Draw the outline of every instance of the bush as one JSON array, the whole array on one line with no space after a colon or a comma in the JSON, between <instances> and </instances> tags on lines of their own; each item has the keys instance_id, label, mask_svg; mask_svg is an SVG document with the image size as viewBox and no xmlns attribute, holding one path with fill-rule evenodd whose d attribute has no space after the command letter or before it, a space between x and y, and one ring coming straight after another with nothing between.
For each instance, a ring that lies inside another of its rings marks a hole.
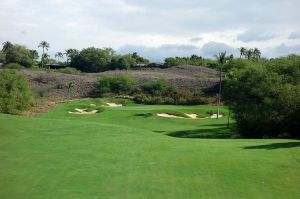
<instances>
[{"instance_id":1,"label":"bush","mask_svg":"<svg viewBox=\"0 0 300 199\"><path fill-rule=\"evenodd\" d=\"M4 65L4 68L7 69L22 69L23 68L20 64L16 63L11 63Z\"/></svg>"},{"instance_id":2,"label":"bush","mask_svg":"<svg viewBox=\"0 0 300 199\"><path fill-rule=\"evenodd\" d=\"M300 109L300 80L299 76L300 72L300 59L289 60L283 63L281 58L270 62L261 66L249 66L243 69L235 71L231 74L229 79L225 82L225 92L224 98L234 113L237 124L241 134L246 137L260 138L265 137L276 137L282 134L287 133L293 137L299 137L300 121L299 115ZM294 65L290 63L294 61Z\"/></svg>"},{"instance_id":3,"label":"bush","mask_svg":"<svg viewBox=\"0 0 300 199\"><path fill-rule=\"evenodd\" d=\"M136 86L136 80L131 76L127 74L117 74L119 75L106 76L101 78L96 82L95 87L94 94L100 96L101 96L106 93L125 94L129 94L133 91Z\"/></svg>"},{"instance_id":4,"label":"bush","mask_svg":"<svg viewBox=\"0 0 300 199\"><path fill-rule=\"evenodd\" d=\"M28 82L23 76L17 74L13 71L3 70L4 71L0 71L0 112L5 113L17 114L18 113L30 107L32 102L32 94L29 83Z\"/></svg>"},{"instance_id":5,"label":"bush","mask_svg":"<svg viewBox=\"0 0 300 199\"><path fill-rule=\"evenodd\" d=\"M166 94L166 95L174 93L177 90L175 86L168 83L168 82L163 78L158 79L158 80L142 84L141 87L141 88L145 93L157 95L161 95Z\"/></svg>"}]
</instances>

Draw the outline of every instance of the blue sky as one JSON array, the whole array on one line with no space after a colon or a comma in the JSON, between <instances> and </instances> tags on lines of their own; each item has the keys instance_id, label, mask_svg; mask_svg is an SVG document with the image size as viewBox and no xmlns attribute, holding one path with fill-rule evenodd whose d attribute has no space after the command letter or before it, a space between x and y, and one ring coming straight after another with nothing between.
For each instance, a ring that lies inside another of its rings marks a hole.
<instances>
[{"instance_id":1,"label":"blue sky","mask_svg":"<svg viewBox=\"0 0 300 199\"><path fill-rule=\"evenodd\" d=\"M257 47L262 50L263 56L268 57L280 56L292 53L300 53L300 14L299 10L300 0L274 0L270 1L260 0L243 1L237 0L220 0L216 1L206 0L112 0L9 0L0 0L0 42L9 41L22 44L35 49L41 40L47 40L50 44L49 52L52 56L55 52L70 48L82 49L90 46L101 47L112 47L120 53L127 53L136 51L142 55L154 61L160 61L169 56L188 56L192 54L197 54L206 57L211 57L219 51L225 50L230 53L237 54L240 46L252 48Z\"/></svg>"}]
</instances>

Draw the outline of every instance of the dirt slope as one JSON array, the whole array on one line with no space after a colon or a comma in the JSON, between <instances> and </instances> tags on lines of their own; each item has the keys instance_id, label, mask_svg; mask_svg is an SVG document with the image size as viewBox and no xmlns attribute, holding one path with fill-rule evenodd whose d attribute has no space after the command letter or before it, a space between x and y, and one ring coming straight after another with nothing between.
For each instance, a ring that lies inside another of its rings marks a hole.
<instances>
[{"instance_id":1,"label":"dirt slope","mask_svg":"<svg viewBox=\"0 0 300 199\"><path fill-rule=\"evenodd\" d=\"M47 98L52 101L58 101L84 97L88 97L93 89L94 83L101 77L107 75L123 73L128 73L134 76L141 83L164 77L171 83L175 85L180 89L195 90L208 90L215 87L218 83L217 71L208 68L196 66L179 66L165 69L149 69L127 70L122 70L108 71L100 73L86 73L79 75L66 74L54 72L20 70L19 72L29 79L32 86L37 92L40 95Z\"/></svg>"}]
</instances>

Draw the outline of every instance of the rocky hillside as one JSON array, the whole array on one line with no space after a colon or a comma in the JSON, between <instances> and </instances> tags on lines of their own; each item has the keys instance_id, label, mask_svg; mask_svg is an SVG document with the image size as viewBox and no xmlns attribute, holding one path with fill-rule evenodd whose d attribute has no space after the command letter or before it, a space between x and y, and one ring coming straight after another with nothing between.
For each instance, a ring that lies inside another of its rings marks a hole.
<instances>
[{"instance_id":1,"label":"rocky hillside","mask_svg":"<svg viewBox=\"0 0 300 199\"><path fill-rule=\"evenodd\" d=\"M161 69L157 68L153 69L122 70L108 71L100 73L84 73L80 75L73 75L54 72L38 71L20 70L19 72L29 79L32 86L39 96L45 97L51 101L57 101L75 99L73 98L89 97L95 82L100 78L106 75L125 73L133 75L141 83L157 79L163 77L180 89L185 89L193 91L201 90L206 92L214 90L218 83L218 74L215 70L203 67L195 66L179 66L171 68Z\"/></svg>"}]
</instances>

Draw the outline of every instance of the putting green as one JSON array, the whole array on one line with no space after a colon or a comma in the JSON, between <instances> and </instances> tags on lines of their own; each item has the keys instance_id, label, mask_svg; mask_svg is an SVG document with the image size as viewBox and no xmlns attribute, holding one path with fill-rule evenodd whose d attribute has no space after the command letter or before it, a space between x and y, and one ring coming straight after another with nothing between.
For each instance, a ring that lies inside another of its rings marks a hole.
<instances>
[{"instance_id":1,"label":"putting green","mask_svg":"<svg viewBox=\"0 0 300 199\"><path fill-rule=\"evenodd\" d=\"M220 119L182 119L157 117L157 113L171 112L182 113L195 113L202 117L207 117L217 108L213 106L198 106L136 105L129 101L120 101L127 106L119 107L99 107L100 112L92 115L68 114L75 108L83 108L93 104L99 105L112 101L108 99L88 100L61 104L47 113L31 118L10 115L0 114L0 198L28 198L32 199L39 198L111 198L130 199L153 198L157 199L178 198L212 198L275 199L300 198L300 142L295 140L272 139L219 139L231 137L231 132L227 127L226 108L222 107L221 112L226 116Z\"/></svg>"}]
</instances>

